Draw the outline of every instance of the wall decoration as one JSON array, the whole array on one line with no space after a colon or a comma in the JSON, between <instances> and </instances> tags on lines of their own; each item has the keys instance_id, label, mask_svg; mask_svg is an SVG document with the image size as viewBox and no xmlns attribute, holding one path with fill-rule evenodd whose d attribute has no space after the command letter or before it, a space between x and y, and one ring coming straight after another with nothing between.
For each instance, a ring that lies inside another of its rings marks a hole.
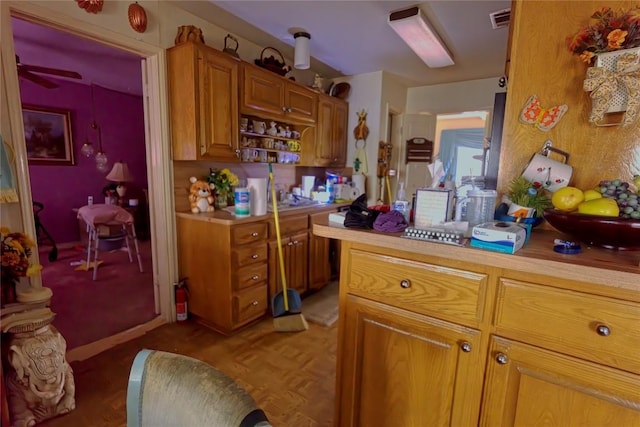
<instances>
[{"instance_id":1,"label":"wall decoration","mask_svg":"<svg viewBox=\"0 0 640 427\"><path fill-rule=\"evenodd\" d=\"M146 31L147 25L147 18L146 14L145 9L136 2L129 5L128 10L128 16L129 22L131 26L136 32L143 33Z\"/></svg>"},{"instance_id":2,"label":"wall decoration","mask_svg":"<svg viewBox=\"0 0 640 427\"><path fill-rule=\"evenodd\" d=\"M187 25L183 26L179 26L174 42L175 46L185 42L191 41L204 44L203 34L201 29L192 25Z\"/></svg>"},{"instance_id":3,"label":"wall decoration","mask_svg":"<svg viewBox=\"0 0 640 427\"><path fill-rule=\"evenodd\" d=\"M548 108L543 108L537 96L538 95L532 95L526 103L520 114L520 121L524 123L533 125L539 129L546 132L552 129L561 119L568 109L568 105L564 104Z\"/></svg>"},{"instance_id":4,"label":"wall decoration","mask_svg":"<svg viewBox=\"0 0 640 427\"><path fill-rule=\"evenodd\" d=\"M61 109L35 106L33 105L23 104L23 120L28 160L30 164L51 165L75 165L70 122L70 111Z\"/></svg>"},{"instance_id":5,"label":"wall decoration","mask_svg":"<svg viewBox=\"0 0 640 427\"><path fill-rule=\"evenodd\" d=\"M598 126L620 125L625 128L635 122L640 111L640 49L635 49L635 53L627 53L633 50L627 49L615 62L615 67L610 64L597 67L590 67L587 71L586 78L583 85L585 91L591 92L592 108L589 121ZM600 124L606 112L626 111L620 123L604 125Z\"/></svg>"},{"instance_id":6,"label":"wall decoration","mask_svg":"<svg viewBox=\"0 0 640 427\"><path fill-rule=\"evenodd\" d=\"M79 7L83 9L88 13L92 13L97 14L97 13L102 11L103 4L104 0L76 0L76 3L77 1Z\"/></svg>"}]
</instances>

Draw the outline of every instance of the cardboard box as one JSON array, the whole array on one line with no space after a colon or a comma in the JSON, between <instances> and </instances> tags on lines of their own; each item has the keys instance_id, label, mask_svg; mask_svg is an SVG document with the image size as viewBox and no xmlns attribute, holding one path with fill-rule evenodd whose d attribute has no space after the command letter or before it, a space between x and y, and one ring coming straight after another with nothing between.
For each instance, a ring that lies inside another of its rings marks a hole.
<instances>
[{"instance_id":1,"label":"cardboard box","mask_svg":"<svg viewBox=\"0 0 640 427\"><path fill-rule=\"evenodd\" d=\"M470 245L477 248L486 249L498 252L513 254L523 246L526 240L527 234L526 229L515 223L501 222L487 222L473 227Z\"/></svg>"}]
</instances>

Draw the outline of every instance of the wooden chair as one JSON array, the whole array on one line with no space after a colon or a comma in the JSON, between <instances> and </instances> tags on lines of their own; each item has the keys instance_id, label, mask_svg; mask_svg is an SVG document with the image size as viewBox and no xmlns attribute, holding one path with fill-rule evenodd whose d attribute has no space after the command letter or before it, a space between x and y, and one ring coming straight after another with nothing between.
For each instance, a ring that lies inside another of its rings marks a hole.
<instances>
[{"instance_id":1,"label":"wooden chair","mask_svg":"<svg viewBox=\"0 0 640 427\"><path fill-rule=\"evenodd\" d=\"M164 426L199 427L205 426L228 427L271 427L266 416L249 394L234 381L218 370L202 361L182 355L159 351L145 349L138 352L133 362L129 377L126 405L127 411L127 427L160 427Z\"/></svg>"}]
</instances>

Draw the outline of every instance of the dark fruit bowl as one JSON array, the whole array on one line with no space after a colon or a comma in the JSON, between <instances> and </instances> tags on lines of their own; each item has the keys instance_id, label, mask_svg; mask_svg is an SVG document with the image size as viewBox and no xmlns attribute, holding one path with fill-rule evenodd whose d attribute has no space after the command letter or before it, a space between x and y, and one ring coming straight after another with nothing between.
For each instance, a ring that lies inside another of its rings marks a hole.
<instances>
[{"instance_id":1,"label":"dark fruit bowl","mask_svg":"<svg viewBox=\"0 0 640 427\"><path fill-rule=\"evenodd\" d=\"M552 209L547 209L544 213L544 218L555 228L559 231L572 236L589 245L599 246L610 249L623 250L640 250L640 220L601 216L588 215L576 213L568 213Z\"/></svg>"}]
</instances>

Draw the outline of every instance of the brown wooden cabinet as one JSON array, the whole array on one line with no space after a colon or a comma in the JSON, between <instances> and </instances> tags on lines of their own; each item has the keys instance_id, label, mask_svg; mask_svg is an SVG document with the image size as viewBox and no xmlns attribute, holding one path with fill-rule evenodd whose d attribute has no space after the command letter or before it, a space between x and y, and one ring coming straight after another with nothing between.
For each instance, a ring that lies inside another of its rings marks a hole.
<instances>
[{"instance_id":1,"label":"brown wooden cabinet","mask_svg":"<svg viewBox=\"0 0 640 427\"><path fill-rule=\"evenodd\" d=\"M637 259L618 253L615 263L609 254L593 247L573 266L570 260L555 261L547 259L549 236L534 237L517 255L496 254L471 248L446 247L435 243L409 242L401 238L322 225L314 227L314 235L341 240L340 315L336 399L336 425L344 426L393 425L510 426L546 423L556 425L640 425L640 299L637 286ZM615 267L624 272L616 276ZM594 269L590 264L605 266Z\"/></svg>"},{"instance_id":2,"label":"brown wooden cabinet","mask_svg":"<svg viewBox=\"0 0 640 427\"><path fill-rule=\"evenodd\" d=\"M640 426L640 376L525 344L493 336L489 352L490 358L487 363L487 374L481 422L482 426L507 426L530 425L535 421L547 420L558 426L582 425L587 426ZM637 347L631 351L637 355Z\"/></svg>"},{"instance_id":3,"label":"brown wooden cabinet","mask_svg":"<svg viewBox=\"0 0 640 427\"><path fill-rule=\"evenodd\" d=\"M316 137L314 165L327 167L332 166L339 166L344 167L346 162L347 144L348 108L348 104L341 99L320 94L318 105L318 120Z\"/></svg>"},{"instance_id":4,"label":"brown wooden cabinet","mask_svg":"<svg viewBox=\"0 0 640 427\"><path fill-rule=\"evenodd\" d=\"M301 295L307 292L308 284L308 259L309 247L308 224L308 214L303 215L280 218L281 244L285 270L285 276L288 288L295 290ZM271 220L269 228L269 298L272 299L274 295L282 290L282 277L280 267L275 222Z\"/></svg>"},{"instance_id":5,"label":"brown wooden cabinet","mask_svg":"<svg viewBox=\"0 0 640 427\"><path fill-rule=\"evenodd\" d=\"M259 117L287 122L312 125L316 124L317 112L318 94L314 91L268 71L247 63L242 63L242 83L240 93L240 110L242 114L254 115Z\"/></svg>"},{"instance_id":6,"label":"brown wooden cabinet","mask_svg":"<svg viewBox=\"0 0 640 427\"><path fill-rule=\"evenodd\" d=\"M202 323L224 334L229 334L266 314L268 307L268 271L267 246L268 226L266 221L253 222L231 225L206 221L202 219L178 216L176 220L177 227L179 272L181 277L186 277L189 291L188 307L189 313Z\"/></svg>"},{"instance_id":7,"label":"brown wooden cabinet","mask_svg":"<svg viewBox=\"0 0 640 427\"><path fill-rule=\"evenodd\" d=\"M331 239L317 236L310 232L309 241L308 286L309 290L318 290L328 284L331 279L332 270L330 248ZM328 212L322 212L309 215L309 230L311 231L314 223L321 223L326 222Z\"/></svg>"},{"instance_id":8,"label":"brown wooden cabinet","mask_svg":"<svg viewBox=\"0 0 640 427\"><path fill-rule=\"evenodd\" d=\"M238 86L240 61L217 50L200 43L187 42L168 49L167 55L171 128L173 160L188 160L239 161L238 132Z\"/></svg>"}]
</instances>

